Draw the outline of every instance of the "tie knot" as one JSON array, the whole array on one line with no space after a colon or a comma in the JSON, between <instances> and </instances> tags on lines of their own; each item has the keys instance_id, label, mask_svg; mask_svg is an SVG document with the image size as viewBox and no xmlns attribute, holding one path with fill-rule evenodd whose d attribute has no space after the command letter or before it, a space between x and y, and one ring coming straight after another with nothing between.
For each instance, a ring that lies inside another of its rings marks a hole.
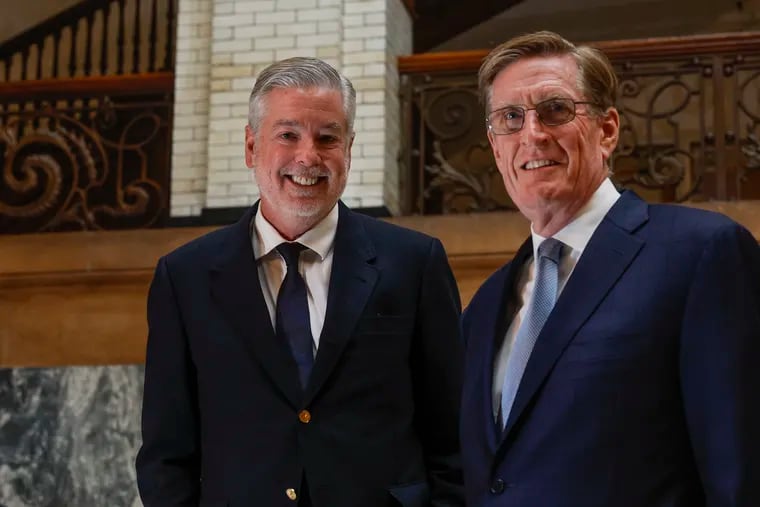
<instances>
[{"instance_id":1,"label":"tie knot","mask_svg":"<svg viewBox=\"0 0 760 507\"><path fill-rule=\"evenodd\" d=\"M551 260L558 265L561 254L563 243L555 238L548 238L539 245L538 250L538 258L546 258Z\"/></svg>"},{"instance_id":2,"label":"tie knot","mask_svg":"<svg viewBox=\"0 0 760 507\"><path fill-rule=\"evenodd\" d=\"M307 247L300 243L296 242L284 242L276 247L277 252L281 255L285 262L288 270L298 271L298 262L300 254L302 251L307 249Z\"/></svg>"}]
</instances>

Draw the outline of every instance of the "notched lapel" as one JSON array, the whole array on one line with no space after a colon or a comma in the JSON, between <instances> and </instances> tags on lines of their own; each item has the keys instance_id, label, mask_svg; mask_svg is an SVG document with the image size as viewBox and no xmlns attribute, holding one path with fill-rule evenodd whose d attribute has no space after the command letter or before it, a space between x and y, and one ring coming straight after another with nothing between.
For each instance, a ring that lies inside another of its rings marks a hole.
<instances>
[{"instance_id":1,"label":"notched lapel","mask_svg":"<svg viewBox=\"0 0 760 507\"><path fill-rule=\"evenodd\" d=\"M522 378L503 437L507 436L561 355L583 324L588 320L633 261L645 243L631 233L648 220L646 204L629 192L623 194L596 230L574 270L537 340Z\"/></svg>"},{"instance_id":2,"label":"notched lapel","mask_svg":"<svg viewBox=\"0 0 760 507\"><path fill-rule=\"evenodd\" d=\"M230 231L222 252L211 271L211 284L212 298L216 302L248 348L255 359L277 387L295 408L300 407L302 394L296 365L287 347L276 339L267 307L261 289L250 236L249 225L256 209L255 205Z\"/></svg>"},{"instance_id":3,"label":"notched lapel","mask_svg":"<svg viewBox=\"0 0 760 507\"><path fill-rule=\"evenodd\" d=\"M376 256L374 246L359 219L340 202L339 221L335 239L333 261L325 319L313 370L307 388L304 402L308 404L322 387L334 368L351 335L354 328L373 291L379 275L378 269L373 263Z\"/></svg>"},{"instance_id":4,"label":"notched lapel","mask_svg":"<svg viewBox=\"0 0 760 507\"><path fill-rule=\"evenodd\" d=\"M532 242L529 238L520 247L511 262L507 266L500 284L495 289L501 291L493 294L493 302L496 306L480 307L473 316L472 335L486 337L478 347L483 347L475 354L481 362L480 366L477 370L479 380L477 384L483 407L482 413L484 426L487 430L488 443L492 450L496 449L500 440L501 428L493 418L493 379L495 362L510 322L513 317L512 313L514 288L524 263L532 253Z\"/></svg>"}]
</instances>

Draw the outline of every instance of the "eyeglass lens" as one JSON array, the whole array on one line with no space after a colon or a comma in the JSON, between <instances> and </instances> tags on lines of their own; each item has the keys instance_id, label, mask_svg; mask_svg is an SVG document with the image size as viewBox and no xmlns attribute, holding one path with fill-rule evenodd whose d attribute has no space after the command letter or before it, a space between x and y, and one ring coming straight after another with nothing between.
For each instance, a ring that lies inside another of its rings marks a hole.
<instances>
[{"instance_id":1,"label":"eyeglass lens","mask_svg":"<svg viewBox=\"0 0 760 507\"><path fill-rule=\"evenodd\" d=\"M575 115L575 103L570 99L550 99L539 103L533 108L528 109L517 106L507 107L494 112L489 118L492 128L499 132L504 132L506 133L518 131L522 128L527 111L533 109L535 110L540 121L547 126L557 126L571 121Z\"/></svg>"}]
</instances>

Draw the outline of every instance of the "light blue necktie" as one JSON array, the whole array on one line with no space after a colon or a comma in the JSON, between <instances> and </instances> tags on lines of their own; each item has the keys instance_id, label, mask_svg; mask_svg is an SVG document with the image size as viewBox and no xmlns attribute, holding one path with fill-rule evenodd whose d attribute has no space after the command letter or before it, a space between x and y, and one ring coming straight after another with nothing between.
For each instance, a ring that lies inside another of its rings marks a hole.
<instances>
[{"instance_id":1,"label":"light blue necktie","mask_svg":"<svg viewBox=\"0 0 760 507\"><path fill-rule=\"evenodd\" d=\"M507 361L506 372L502 389L501 406L501 420L502 428L506 426L515 397L524 372L537 338L548 317L551 312L557 298L558 288L558 265L563 243L553 238L548 238L539 245L537 253L535 284L531 302L515 338Z\"/></svg>"}]
</instances>

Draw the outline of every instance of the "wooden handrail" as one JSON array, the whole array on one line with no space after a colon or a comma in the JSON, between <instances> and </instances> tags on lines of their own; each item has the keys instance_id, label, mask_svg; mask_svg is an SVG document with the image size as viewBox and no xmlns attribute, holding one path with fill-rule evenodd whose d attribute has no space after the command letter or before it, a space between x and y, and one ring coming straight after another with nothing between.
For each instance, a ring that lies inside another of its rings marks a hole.
<instances>
[{"instance_id":1,"label":"wooden handrail","mask_svg":"<svg viewBox=\"0 0 760 507\"><path fill-rule=\"evenodd\" d=\"M654 57L661 58L679 57L704 54L739 54L760 49L760 31L750 32L724 33L704 35L653 38L613 41L604 41L584 43L602 50L611 59L635 60ZM427 53L398 57L398 67L401 74L460 71L477 71L490 49L464 51Z\"/></svg>"},{"instance_id":2,"label":"wooden handrail","mask_svg":"<svg viewBox=\"0 0 760 507\"><path fill-rule=\"evenodd\" d=\"M36 100L52 97L71 96L86 96L94 94L110 94L131 93L138 89L140 93L151 92L159 93L172 91L174 84L174 74L170 72L157 72L114 76L100 76L22 81L0 82L0 101L15 100L26 100L32 98Z\"/></svg>"},{"instance_id":3,"label":"wooden handrail","mask_svg":"<svg viewBox=\"0 0 760 507\"><path fill-rule=\"evenodd\" d=\"M102 8L104 4L103 0L83 0L78 3L66 9L0 44L0 59L6 58L11 56L17 52L22 50L31 43L37 42L42 38L48 36L52 30L59 28L62 23L68 20L81 18L93 11Z\"/></svg>"}]
</instances>

